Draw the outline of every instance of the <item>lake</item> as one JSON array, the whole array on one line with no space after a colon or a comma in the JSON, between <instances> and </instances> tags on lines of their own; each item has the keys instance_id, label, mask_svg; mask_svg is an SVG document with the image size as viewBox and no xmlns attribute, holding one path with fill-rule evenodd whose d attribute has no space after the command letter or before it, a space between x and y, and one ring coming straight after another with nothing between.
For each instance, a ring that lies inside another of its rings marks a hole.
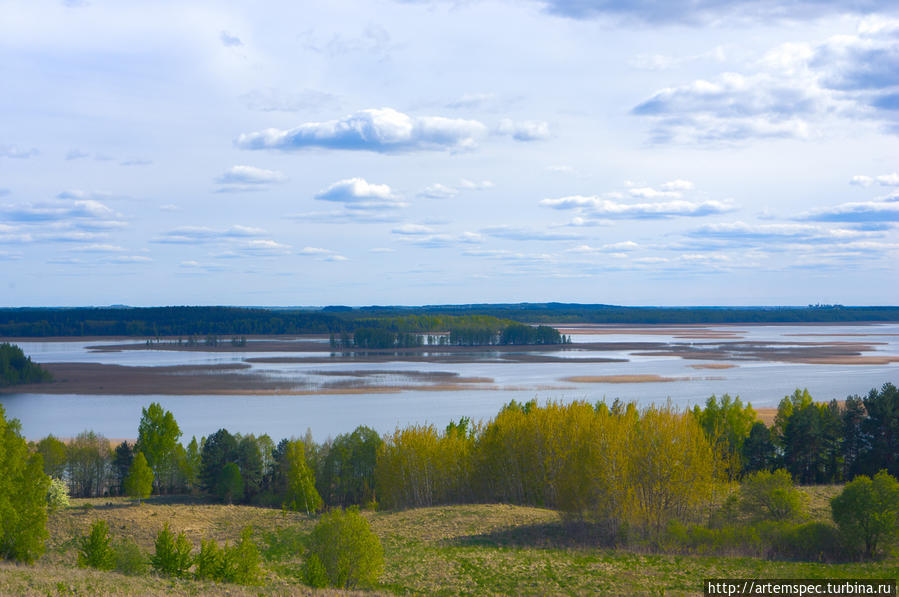
<instances>
[{"instance_id":1,"label":"lake","mask_svg":"<svg viewBox=\"0 0 899 597\"><path fill-rule=\"evenodd\" d=\"M20 419L25 436L35 440L50 433L67 438L89 428L110 438L135 438L142 407L156 401L173 412L186 438L206 436L220 428L243 433L268 434L275 439L303 435L309 428L318 442L365 424L383 433L412 423L431 423L440 427L465 415L475 420L491 418L509 400L632 400L642 405L670 400L679 407L690 407L715 394L734 394L758 407L773 407L796 388L808 388L815 400L843 399L850 394L862 394L887 382L899 383L899 362L884 362L899 356L899 324L829 325L654 327L571 326L573 344L562 351L536 347L525 354L534 361L503 361L501 348L465 362L414 362L386 359L381 362L354 362L331 356L326 343L319 352L276 352L274 356L301 359L318 358L321 362L271 362L272 352L254 352L252 339L244 350L224 352L209 350L182 351L154 349L98 351L89 348L103 344L132 344L136 341L43 341L15 342L37 363L89 363L149 367L242 364L246 373L287 380L305 388L365 379L365 387L352 393L303 394L183 395L0 394L7 416ZM476 381L444 389L420 384L422 378L453 376ZM845 358L829 356L830 351L857 351L858 357ZM622 380L654 379L659 381L610 383ZM623 362L594 362L590 359L619 359Z\"/></svg>"}]
</instances>

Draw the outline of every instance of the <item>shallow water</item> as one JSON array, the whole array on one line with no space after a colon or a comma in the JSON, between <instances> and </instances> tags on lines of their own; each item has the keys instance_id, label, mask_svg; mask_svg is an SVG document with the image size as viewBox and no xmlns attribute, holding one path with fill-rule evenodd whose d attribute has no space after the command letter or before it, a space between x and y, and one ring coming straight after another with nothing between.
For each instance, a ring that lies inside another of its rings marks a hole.
<instances>
[{"instance_id":1,"label":"shallow water","mask_svg":"<svg viewBox=\"0 0 899 597\"><path fill-rule=\"evenodd\" d=\"M306 395L152 396L16 394L0 396L8 417L20 418L26 437L39 438L50 433L67 438L89 428L112 438L135 438L141 408L156 400L173 412L185 436L205 436L223 427L235 432L267 433L276 439L303 434L309 427L318 441L364 424L384 433L409 423L432 423L440 427L464 415L476 420L490 418L509 400L634 400L641 404L670 401L684 408L703 401L713 394L731 393L758 407L774 405L797 387L808 388L815 400L844 399L847 395L863 393L886 382L899 383L899 362L886 365L824 365L755 361L734 361L737 367L726 369L695 369L689 366L704 362L672 356L639 356L630 351L533 351L566 358L564 362L534 363L502 362L449 363L394 362L254 363L246 370L309 383L355 378L316 373L369 371L382 373L364 382L390 386L412 383L398 372L451 372L463 377L492 378L492 383L451 391L404 390L385 393ZM734 333L738 338L704 339L677 338L683 333L652 335L626 333L573 335L574 349L582 342L715 342L719 341L808 342L845 341L878 343L868 355L899 355L899 324L864 326L708 326L702 330ZM251 341L244 352L225 352L145 350L93 352L88 347L111 342L16 342L37 362L88 362L138 366L235 363L262 356L326 356L330 353L254 353ZM612 375L656 375L679 379L672 382L634 383L571 383L562 379L573 376L607 376ZM584 357L627 358L623 363L583 363Z\"/></svg>"}]
</instances>

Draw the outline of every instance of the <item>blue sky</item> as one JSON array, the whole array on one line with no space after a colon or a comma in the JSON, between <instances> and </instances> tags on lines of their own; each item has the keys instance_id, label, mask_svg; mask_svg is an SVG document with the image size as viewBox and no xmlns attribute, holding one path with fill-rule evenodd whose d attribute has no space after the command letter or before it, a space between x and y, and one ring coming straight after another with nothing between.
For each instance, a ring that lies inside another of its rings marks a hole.
<instances>
[{"instance_id":1,"label":"blue sky","mask_svg":"<svg viewBox=\"0 0 899 597\"><path fill-rule=\"evenodd\" d=\"M597 302L623 304L897 304L899 281L899 14L895 1L765 0L618 1L608 0L245 2L27 1L0 1L0 263L3 306L221 304L247 305L406 304L541 301Z\"/></svg>"}]
</instances>

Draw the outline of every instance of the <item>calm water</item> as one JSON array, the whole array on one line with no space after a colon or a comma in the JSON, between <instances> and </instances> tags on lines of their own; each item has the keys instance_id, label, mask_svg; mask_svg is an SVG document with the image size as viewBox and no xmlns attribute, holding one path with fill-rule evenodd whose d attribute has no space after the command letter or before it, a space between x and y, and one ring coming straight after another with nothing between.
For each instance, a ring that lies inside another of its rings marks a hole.
<instances>
[{"instance_id":1,"label":"calm water","mask_svg":"<svg viewBox=\"0 0 899 597\"><path fill-rule=\"evenodd\" d=\"M429 391L411 389L389 393L281 396L125 396L25 394L0 395L8 417L20 418L26 437L39 438L51 433L66 437L89 428L110 438L135 438L141 409L154 400L173 412L186 438L207 435L223 427L235 432L268 434L277 439L305 433L308 427L318 441L364 424L384 433L409 423L432 423L441 427L458 417L491 418L508 400L635 400L641 404L670 400L678 406L689 407L714 394L731 393L756 406L771 406L798 387L808 388L816 400L844 399L847 395L863 393L886 382L899 383L899 362L886 365L822 365L741 361L732 369L710 370L690 368L699 361L667 356L640 356L625 352L571 350L552 354L565 357L565 362L539 363L482 362L472 363L293 363L287 364L251 363L250 371L304 382L342 379L315 374L322 371L423 372L452 372L464 377L490 378L494 382L456 391ZM252 351L252 341L245 352L185 352L154 350L94 352L87 347L110 342L18 342L35 362L88 362L140 366L245 362L247 358L276 355ZM870 355L899 355L899 324L868 326L715 326L706 329L733 333L740 341L787 342L859 341L877 343ZM710 342L700 338L681 338L682 334L651 335L620 333L574 335L574 342ZM684 378L673 382L611 384L565 382L567 376L641 375ZM367 381L391 386L404 383L403 375L387 373ZM583 363L585 357L628 358L624 363ZM324 353L277 353L277 357L328 355Z\"/></svg>"}]
</instances>

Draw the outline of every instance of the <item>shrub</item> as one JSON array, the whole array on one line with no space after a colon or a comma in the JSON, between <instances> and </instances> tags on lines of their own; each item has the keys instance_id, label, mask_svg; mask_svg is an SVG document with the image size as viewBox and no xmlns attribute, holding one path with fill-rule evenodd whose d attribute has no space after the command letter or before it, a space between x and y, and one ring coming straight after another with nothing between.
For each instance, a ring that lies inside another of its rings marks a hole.
<instances>
[{"instance_id":1,"label":"shrub","mask_svg":"<svg viewBox=\"0 0 899 597\"><path fill-rule=\"evenodd\" d=\"M182 577L192 565L191 552L192 547L183 532L178 534L176 539L167 522L158 534L155 543L155 553L150 559L151 564L156 571L172 576Z\"/></svg>"},{"instance_id":2,"label":"shrub","mask_svg":"<svg viewBox=\"0 0 899 597\"><path fill-rule=\"evenodd\" d=\"M842 492L831 500L833 518L849 545L854 548L863 547L865 558L872 558L876 556L880 547L893 541L899 533L899 482L883 469L872 479L864 475L859 476L845 486Z\"/></svg>"},{"instance_id":3,"label":"shrub","mask_svg":"<svg viewBox=\"0 0 899 597\"><path fill-rule=\"evenodd\" d=\"M223 551L214 540L208 540L202 539L200 550L195 559L196 568L195 573L198 578L212 580L221 580L224 560L224 555Z\"/></svg>"},{"instance_id":4,"label":"shrub","mask_svg":"<svg viewBox=\"0 0 899 597\"><path fill-rule=\"evenodd\" d=\"M772 539L772 556L805 561L814 561L823 562L839 560L845 557L845 552L842 539L838 530L833 524L817 521L813 521L802 524L782 526L780 530Z\"/></svg>"},{"instance_id":5,"label":"shrub","mask_svg":"<svg viewBox=\"0 0 899 597\"><path fill-rule=\"evenodd\" d=\"M318 582L320 578L320 572L314 558L318 560L330 585L347 589L375 584L384 569L383 550L380 541L371 528L367 520L355 509L345 510L333 510L323 516L310 535L308 553L304 570L307 574L307 580Z\"/></svg>"},{"instance_id":6,"label":"shrub","mask_svg":"<svg viewBox=\"0 0 899 597\"><path fill-rule=\"evenodd\" d=\"M91 567L103 570L112 570L115 566L115 554L110 544L109 527L105 520L96 520L92 525L89 534L81 537L79 542L78 565L82 567Z\"/></svg>"},{"instance_id":7,"label":"shrub","mask_svg":"<svg viewBox=\"0 0 899 597\"><path fill-rule=\"evenodd\" d=\"M47 493L47 507L50 512L54 512L67 507L70 505L68 487L66 483L61 479L51 477L49 487Z\"/></svg>"},{"instance_id":8,"label":"shrub","mask_svg":"<svg viewBox=\"0 0 899 597\"><path fill-rule=\"evenodd\" d=\"M226 546L224 552L224 561L222 579L227 582L247 585L257 583L261 573L259 552L251 537L252 529L248 526L243 529L239 541L233 546Z\"/></svg>"},{"instance_id":9,"label":"shrub","mask_svg":"<svg viewBox=\"0 0 899 597\"><path fill-rule=\"evenodd\" d=\"M213 540L201 540L201 548L195 560L196 566L195 574L198 578L249 585L257 583L261 573L259 552L251 537L252 531L251 527L245 527L242 532L240 540L233 546L227 545L223 548L219 547Z\"/></svg>"},{"instance_id":10,"label":"shrub","mask_svg":"<svg viewBox=\"0 0 899 597\"><path fill-rule=\"evenodd\" d=\"M746 477L740 488L740 508L755 520L768 520L783 521L795 519L802 513L802 496L792 483L792 479L787 471L780 469L772 473L768 471L758 471Z\"/></svg>"},{"instance_id":11,"label":"shrub","mask_svg":"<svg viewBox=\"0 0 899 597\"><path fill-rule=\"evenodd\" d=\"M302 570L302 575L305 583L310 586L316 588L323 588L328 586L329 582L327 572L318 556L313 553L309 553L305 559Z\"/></svg>"},{"instance_id":12,"label":"shrub","mask_svg":"<svg viewBox=\"0 0 899 597\"><path fill-rule=\"evenodd\" d=\"M115 570L121 573L135 576L144 575L148 570L148 561L147 557L133 539L128 538L114 544L113 548L115 559Z\"/></svg>"}]
</instances>

